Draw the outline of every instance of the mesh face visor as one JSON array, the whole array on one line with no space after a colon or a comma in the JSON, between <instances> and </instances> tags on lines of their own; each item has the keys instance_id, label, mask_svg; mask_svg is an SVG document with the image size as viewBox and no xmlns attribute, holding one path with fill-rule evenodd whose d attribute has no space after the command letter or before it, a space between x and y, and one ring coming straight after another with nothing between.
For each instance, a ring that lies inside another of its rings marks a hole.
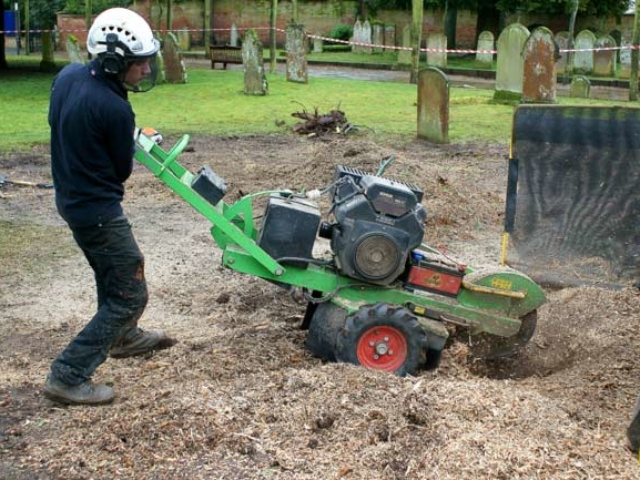
<instances>
[{"instance_id":1,"label":"mesh face visor","mask_svg":"<svg viewBox=\"0 0 640 480\"><path fill-rule=\"evenodd\" d=\"M146 92L150 90L155 86L159 69L156 60L156 54L146 57L127 56L125 60L126 62L126 72L134 64L138 62L149 62L150 73L142 79L142 81L137 85L130 85L123 81L123 84L127 90L135 93Z\"/></svg>"}]
</instances>

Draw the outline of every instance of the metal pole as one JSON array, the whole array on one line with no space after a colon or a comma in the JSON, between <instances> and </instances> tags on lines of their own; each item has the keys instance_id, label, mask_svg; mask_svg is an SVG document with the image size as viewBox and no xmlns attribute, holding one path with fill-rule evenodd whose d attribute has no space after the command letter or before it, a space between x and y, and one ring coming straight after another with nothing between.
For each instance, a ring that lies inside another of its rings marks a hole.
<instances>
[{"instance_id":1,"label":"metal pole","mask_svg":"<svg viewBox=\"0 0 640 480\"><path fill-rule=\"evenodd\" d=\"M29 56L31 52L30 43L30 9L29 0L25 0L25 55Z\"/></svg>"}]
</instances>

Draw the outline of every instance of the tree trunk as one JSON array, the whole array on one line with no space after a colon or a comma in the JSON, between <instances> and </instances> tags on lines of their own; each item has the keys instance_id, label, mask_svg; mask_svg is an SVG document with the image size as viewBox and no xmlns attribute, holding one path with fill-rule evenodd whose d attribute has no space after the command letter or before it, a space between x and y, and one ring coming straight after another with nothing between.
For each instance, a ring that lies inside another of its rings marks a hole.
<instances>
[{"instance_id":1,"label":"tree trunk","mask_svg":"<svg viewBox=\"0 0 640 480\"><path fill-rule=\"evenodd\" d=\"M502 29L503 25L501 12L494 5L490 6L485 6L479 7L477 16L476 27L476 45L479 35L484 31L489 31L493 33L495 39L497 39Z\"/></svg>"},{"instance_id":2,"label":"tree trunk","mask_svg":"<svg viewBox=\"0 0 640 480\"><path fill-rule=\"evenodd\" d=\"M277 11L278 9L278 0L271 0L270 30L270 73L275 73L276 71L277 60L276 43Z\"/></svg>"},{"instance_id":3,"label":"tree trunk","mask_svg":"<svg viewBox=\"0 0 640 480\"><path fill-rule=\"evenodd\" d=\"M0 70L4 70L8 69L8 65L6 60L5 41L5 37L4 33L0 33ZM0 2L0 32L4 32L5 28L4 17L5 8L4 7L4 2Z\"/></svg>"},{"instance_id":4,"label":"tree trunk","mask_svg":"<svg viewBox=\"0 0 640 480\"><path fill-rule=\"evenodd\" d=\"M205 29L203 37L204 42L205 54L206 55L208 54L212 39L211 37L212 27L212 0L205 0L204 5L204 29Z\"/></svg>"},{"instance_id":5,"label":"tree trunk","mask_svg":"<svg viewBox=\"0 0 640 480\"><path fill-rule=\"evenodd\" d=\"M419 67L420 55L421 54L420 49L422 37L423 9L423 0L412 0L412 15L411 34L412 56L412 62L410 79L410 83L417 84Z\"/></svg>"},{"instance_id":6,"label":"tree trunk","mask_svg":"<svg viewBox=\"0 0 640 480\"><path fill-rule=\"evenodd\" d=\"M458 11L457 7L454 5L452 6L450 1L448 0L446 4L444 16L444 33L447 38L447 48L454 49L456 48L457 15Z\"/></svg>"},{"instance_id":7,"label":"tree trunk","mask_svg":"<svg viewBox=\"0 0 640 480\"><path fill-rule=\"evenodd\" d=\"M572 10L569 23L569 29L568 50L572 50L574 45L573 41L575 32L575 25L579 4L579 0L573 0ZM567 54L567 63L565 69L565 74L564 81L566 82L567 79L571 78L573 69L573 62L574 52L570 51Z\"/></svg>"},{"instance_id":8,"label":"tree trunk","mask_svg":"<svg viewBox=\"0 0 640 480\"><path fill-rule=\"evenodd\" d=\"M41 62L39 66L40 71L47 72L55 71L55 65L53 47L53 39L52 32L53 26L50 26L50 28L46 28L42 33L42 58Z\"/></svg>"},{"instance_id":9,"label":"tree trunk","mask_svg":"<svg viewBox=\"0 0 640 480\"><path fill-rule=\"evenodd\" d=\"M638 65L640 54L639 56L640 31L639 27L640 17L640 1L636 0L635 5L635 14L633 27L633 31L631 59L630 78L629 101L638 101Z\"/></svg>"}]
</instances>

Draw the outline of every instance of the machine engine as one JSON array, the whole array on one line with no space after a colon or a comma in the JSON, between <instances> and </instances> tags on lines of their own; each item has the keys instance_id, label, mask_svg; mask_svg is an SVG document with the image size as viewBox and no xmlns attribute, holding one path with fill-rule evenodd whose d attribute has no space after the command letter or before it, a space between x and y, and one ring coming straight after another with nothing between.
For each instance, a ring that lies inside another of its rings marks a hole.
<instances>
[{"instance_id":1,"label":"machine engine","mask_svg":"<svg viewBox=\"0 0 640 480\"><path fill-rule=\"evenodd\" d=\"M333 194L333 215L336 221L326 229L331 240L331 246L338 268L344 275L379 285L389 285L404 271L409 253L422 243L427 210L421 204L422 190L406 183L373 175L338 165L334 180L338 180Z\"/></svg>"}]
</instances>

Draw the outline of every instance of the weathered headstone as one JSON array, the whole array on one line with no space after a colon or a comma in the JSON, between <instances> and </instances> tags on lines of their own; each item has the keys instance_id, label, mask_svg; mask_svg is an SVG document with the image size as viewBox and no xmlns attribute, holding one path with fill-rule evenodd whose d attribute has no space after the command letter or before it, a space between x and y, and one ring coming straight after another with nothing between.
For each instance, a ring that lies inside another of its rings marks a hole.
<instances>
[{"instance_id":1,"label":"weathered headstone","mask_svg":"<svg viewBox=\"0 0 640 480\"><path fill-rule=\"evenodd\" d=\"M186 69L176 36L170 31L165 37L162 49L164 62L165 80L169 83L187 83L187 74Z\"/></svg>"},{"instance_id":2,"label":"weathered headstone","mask_svg":"<svg viewBox=\"0 0 640 480\"><path fill-rule=\"evenodd\" d=\"M190 31L185 28L176 31L176 36L178 40L178 44L182 52L189 51L190 49Z\"/></svg>"},{"instance_id":3,"label":"weathered headstone","mask_svg":"<svg viewBox=\"0 0 640 480\"><path fill-rule=\"evenodd\" d=\"M396 26L392 24L385 24L384 31L384 43L385 47L396 47ZM395 51L395 48L386 48L385 51Z\"/></svg>"},{"instance_id":4,"label":"weathered headstone","mask_svg":"<svg viewBox=\"0 0 640 480\"><path fill-rule=\"evenodd\" d=\"M429 67L418 72L418 118L417 133L418 137L435 143L448 143L449 117L449 104L450 82L444 73L436 67Z\"/></svg>"},{"instance_id":5,"label":"weathered headstone","mask_svg":"<svg viewBox=\"0 0 640 480\"><path fill-rule=\"evenodd\" d=\"M501 33L497 42L497 67L494 100L498 102L505 102L519 101L522 95L523 81L523 58L522 53L524 45L530 33L528 29L521 24L515 23L506 27Z\"/></svg>"},{"instance_id":6,"label":"weathered headstone","mask_svg":"<svg viewBox=\"0 0 640 480\"><path fill-rule=\"evenodd\" d=\"M230 45L236 47L238 46L239 36L238 29L234 22L231 27L230 36Z\"/></svg>"},{"instance_id":7,"label":"weathered headstone","mask_svg":"<svg viewBox=\"0 0 640 480\"><path fill-rule=\"evenodd\" d=\"M363 27L362 23L358 17L355 23L353 29L353 35L352 52L357 53L362 51L363 33Z\"/></svg>"},{"instance_id":8,"label":"weathered headstone","mask_svg":"<svg viewBox=\"0 0 640 480\"><path fill-rule=\"evenodd\" d=\"M569 46L569 32L565 31L560 31L555 36L555 41L558 47L560 56L556 63L556 71L558 75L564 75L566 71L569 52L566 52Z\"/></svg>"},{"instance_id":9,"label":"weathered headstone","mask_svg":"<svg viewBox=\"0 0 640 480\"><path fill-rule=\"evenodd\" d=\"M300 24L290 23L286 29L286 80L290 82L299 83L308 83L307 46L308 41L304 26Z\"/></svg>"},{"instance_id":10,"label":"weathered headstone","mask_svg":"<svg viewBox=\"0 0 640 480\"><path fill-rule=\"evenodd\" d=\"M268 86L264 70L263 47L255 30L249 28L245 33L242 46L242 54L244 70L244 93L247 95L266 95L268 92Z\"/></svg>"},{"instance_id":11,"label":"weathered headstone","mask_svg":"<svg viewBox=\"0 0 640 480\"><path fill-rule=\"evenodd\" d=\"M524 60L522 101L529 103L553 103L556 99L556 71L555 44L553 34L547 27L538 27L531 34L524 45L523 54Z\"/></svg>"},{"instance_id":12,"label":"weathered headstone","mask_svg":"<svg viewBox=\"0 0 640 480\"><path fill-rule=\"evenodd\" d=\"M589 98L590 90L590 81L586 76L582 75L575 75L572 79L570 90L570 97L577 98Z\"/></svg>"},{"instance_id":13,"label":"weathered headstone","mask_svg":"<svg viewBox=\"0 0 640 480\"><path fill-rule=\"evenodd\" d=\"M362 26L362 40L361 40L364 45L362 47L362 52L372 54L372 31L370 22L366 19Z\"/></svg>"},{"instance_id":14,"label":"weathered headstone","mask_svg":"<svg viewBox=\"0 0 640 480\"><path fill-rule=\"evenodd\" d=\"M313 39L313 53L322 53L323 51L323 45L322 32L317 32L315 37Z\"/></svg>"},{"instance_id":15,"label":"weathered headstone","mask_svg":"<svg viewBox=\"0 0 640 480\"><path fill-rule=\"evenodd\" d=\"M626 79L630 79L631 63L631 57L632 45L631 41L623 37L619 57L620 55L620 63L619 78Z\"/></svg>"},{"instance_id":16,"label":"weathered headstone","mask_svg":"<svg viewBox=\"0 0 640 480\"><path fill-rule=\"evenodd\" d=\"M373 53L382 53L384 48L384 25L377 23L373 25L373 35L372 39L373 47Z\"/></svg>"},{"instance_id":17,"label":"weathered headstone","mask_svg":"<svg viewBox=\"0 0 640 480\"><path fill-rule=\"evenodd\" d=\"M412 53L411 48L411 30L410 26L405 26L403 30L402 39L402 46L403 48L399 50L398 57L398 64L403 65L411 65L411 57Z\"/></svg>"},{"instance_id":18,"label":"weathered headstone","mask_svg":"<svg viewBox=\"0 0 640 480\"><path fill-rule=\"evenodd\" d=\"M493 32L485 31L480 33L478 39L477 50L475 60L475 64L476 68L485 69L490 69L493 65L493 50L495 49Z\"/></svg>"},{"instance_id":19,"label":"weathered headstone","mask_svg":"<svg viewBox=\"0 0 640 480\"><path fill-rule=\"evenodd\" d=\"M447 64L447 38L444 34L438 33L429 33L426 40L427 48L426 57L427 65L433 67L446 68Z\"/></svg>"},{"instance_id":20,"label":"weathered headstone","mask_svg":"<svg viewBox=\"0 0 640 480\"><path fill-rule=\"evenodd\" d=\"M595 43L594 60L594 65L593 74L597 76L610 77L615 75L617 64L617 50L615 50L616 44L615 40L610 35L605 35L598 38Z\"/></svg>"},{"instance_id":21,"label":"weathered headstone","mask_svg":"<svg viewBox=\"0 0 640 480\"><path fill-rule=\"evenodd\" d=\"M589 74L593 72L594 62L594 53L593 51L596 40L596 36L591 31L583 30L576 36L574 48L577 49L573 56L574 61L573 68L573 72L578 73Z\"/></svg>"},{"instance_id":22,"label":"weathered headstone","mask_svg":"<svg viewBox=\"0 0 640 480\"><path fill-rule=\"evenodd\" d=\"M85 60L82 54L79 44L78 39L74 35L68 34L66 38L66 49L69 59L70 63L80 63L84 64Z\"/></svg>"}]
</instances>

